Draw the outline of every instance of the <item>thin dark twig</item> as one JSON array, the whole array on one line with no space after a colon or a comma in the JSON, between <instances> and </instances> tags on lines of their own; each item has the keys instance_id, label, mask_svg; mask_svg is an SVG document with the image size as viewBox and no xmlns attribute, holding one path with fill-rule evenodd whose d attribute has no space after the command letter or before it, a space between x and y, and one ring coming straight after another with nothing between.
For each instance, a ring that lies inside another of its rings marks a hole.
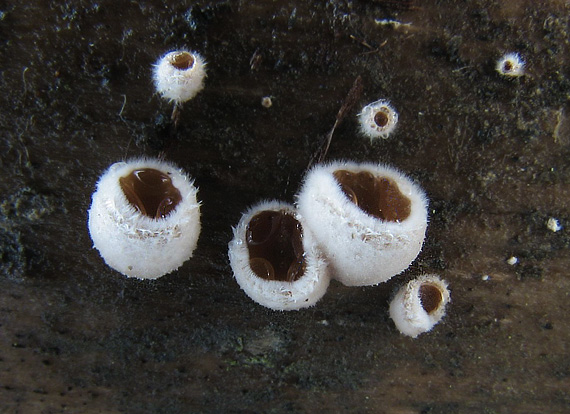
<instances>
[{"instance_id":1,"label":"thin dark twig","mask_svg":"<svg viewBox=\"0 0 570 414\"><path fill-rule=\"evenodd\" d=\"M326 136L323 143L311 159L307 168L308 169L314 164L323 162L328 152L334 132L354 106L359 100L362 94L363 88L362 79L359 75L355 80L336 116L335 122L332 128Z\"/></svg>"},{"instance_id":2,"label":"thin dark twig","mask_svg":"<svg viewBox=\"0 0 570 414\"><path fill-rule=\"evenodd\" d=\"M368 52L363 52L363 55L367 55L377 53L381 50L379 49L382 48L388 43L387 39L382 42L379 46L375 48L368 43L364 40L357 37L353 35L348 36L353 40L357 42L364 47L365 47L370 50L366 51Z\"/></svg>"},{"instance_id":3,"label":"thin dark twig","mask_svg":"<svg viewBox=\"0 0 570 414\"><path fill-rule=\"evenodd\" d=\"M177 103L174 103L173 111L171 117L171 121L173 122L174 128L175 129L177 129L179 124L182 107L182 105L176 102Z\"/></svg>"}]
</instances>

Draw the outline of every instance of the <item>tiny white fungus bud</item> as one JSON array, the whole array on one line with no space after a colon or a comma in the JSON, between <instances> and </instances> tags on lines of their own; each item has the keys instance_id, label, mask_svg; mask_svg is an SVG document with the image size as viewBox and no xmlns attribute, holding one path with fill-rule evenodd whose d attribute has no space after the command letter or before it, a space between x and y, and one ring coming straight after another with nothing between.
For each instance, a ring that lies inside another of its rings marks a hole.
<instances>
[{"instance_id":1,"label":"tiny white fungus bud","mask_svg":"<svg viewBox=\"0 0 570 414\"><path fill-rule=\"evenodd\" d=\"M372 163L335 162L324 165L318 165L309 172L297 197L298 208L334 269L333 277L348 286L373 285L384 282L407 268L421 251L427 225L427 199L421 188L400 172L388 166Z\"/></svg>"},{"instance_id":2,"label":"tiny white fungus bud","mask_svg":"<svg viewBox=\"0 0 570 414\"><path fill-rule=\"evenodd\" d=\"M506 262L510 265L514 265L518 263L518 258L514 256L512 256L508 258Z\"/></svg>"},{"instance_id":3,"label":"tiny white fungus bud","mask_svg":"<svg viewBox=\"0 0 570 414\"><path fill-rule=\"evenodd\" d=\"M372 140L378 138L382 138L386 139L395 129L398 122L398 114L388 100L381 99L365 106L358 116L361 132Z\"/></svg>"},{"instance_id":4,"label":"tiny white fungus bud","mask_svg":"<svg viewBox=\"0 0 570 414\"><path fill-rule=\"evenodd\" d=\"M480 278L484 281L486 281L490 280L490 276L488 275L484 275Z\"/></svg>"},{"instance_id":5,"label":"tiny white fungus bud","mask_svg":"<svg viewBox=\"0 0 570 414\"><path fill-rule=\"evenodd\" d=\"M496 70L502 75L508 77L519 77L524 75L525 63L524 61L518 53L507 53L498 60L496 64Z\"/></svg>"},{"instance_id":6,"label":"tiny white fungus bud","mask_svg":"<svg viewBox=\"0 0 570 414\"><path fill-rule=\"evenodd\" d=\"M270 96L266 96L262 98L261 103L261 104L263 107L268 109L268 108L272 107L272 99Z\"/></svg>"},{"instance_id":7,"label":"tiny white fungus bud","mask_svg":"<svg viewBox=\"0 0 570 414\"><path fill-rule=\"evenodd\" d=\"M321 252L316 248L316 244L303 219L292 205L276 201L267 201L250 208L242 217L234 232L234 238L229 244L229 256L232 269L237 282L249 297L263 306L276 310L296 310L314 305L325 293L330 281L326 262Z\"/></svg>"},{"instance_id":8,"label":"tiny white fungus bud","mask_svg":"<svg viewBox=\"0 0 570 414\"><path fill-rule=\"evenodd\" d=\"M197 198L197 190L192 181L182 170L170 163L157 160L138 159L112 164L107 171L101 176L88 213L88 227L94 246L99 252L107 265L129 277L144 279L155 279L176 269L191 257L196 246L200 230L200 213Z\"/></svg>"},{"instance_id":9,"label":"tiny white fungus bud","mask_svg":"<svg viewBox=\"0 0 570 414\"><path fill-rule=\"evenodd\" d=\"M397 328L403 334L415 338L422 333L430 331L444 316L446 306L450 301L450 295L447 286L447 282L443 281L437 275L432 274L421 276L409 282L400 288L390 303L389 313Z\"/></svg>"},{"instance_id":10,"label":"tiny white fungus bud","mask_svg":"<svg viewBox=\"0 0 570 414\"><path fill-rule=\"evenodd\" d=\"M197 53L184 50L178 50L166 54L160 58L154 67L153 74L153 78L157 92L164 98L172 101L177 104L181 104L193 98L199 92L203 89L206 72L205 68L206 64L203 58Z\"/></svg>"},{"instance_id":11,"label":"tiny white fungus bud","mask_svg":"<svg viewBox=\"0 0 570 414\"><path fill-rule=\"evenodd\" d=\"M562 227L559 223L559 221L555 218L552 217L548 219L547 223L547 227L550 231L555 232L561 231Z\"/></svg>"}]
</instances>

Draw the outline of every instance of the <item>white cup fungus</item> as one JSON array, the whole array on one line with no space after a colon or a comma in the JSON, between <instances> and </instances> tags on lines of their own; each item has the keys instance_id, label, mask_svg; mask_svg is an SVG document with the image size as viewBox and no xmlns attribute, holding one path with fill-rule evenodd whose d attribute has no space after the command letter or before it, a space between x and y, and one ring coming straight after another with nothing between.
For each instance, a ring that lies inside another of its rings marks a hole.
<instances>
[{"instance_id":1,"label":"white cup fungus","mask_svg":"<svg viewBox=\"0 0 570 414\"><path fill-rule=\"evenodd\" d=\"M365 136L369 137L371 141L378 138L386 139L389 135L393 133L398 122L398 114L397 112L388 100L382 99L364 106L358 116L360 126L360 130Z\"/></svg>"},{"instance_id":2,"label":"white cup fungus","mask_svg":"<svg viewBox=\"0 0 570 414\"><path fill-rule=\"evenodd\" d=\"M525 69L525 63L522 57L517 53L511 52L504 55L497 61L496 66L496 71L503 76L512 78L519 77L524 75Z\"/></svg>"},{"instance_id":3,"label":"white cup fungus","mask_svg":"<svg viewBox=\"0 0 570 414\"><path fill-rule=\"evenodd\" d=\"M179 105L195 97L204 87L204 80L206 76L206 63L199 53L183 50L176 50L168 53L161 57L155 65L153 72L153 78L156 90L162 97L171 101Z\"/></svg>"},{"instance_id":4,"label":"white cup fungus","mask_svg":"<svg viewBox=\"0 0 570 414\"><path fill-rule=\"evenodd\" d=\"M333 277L348 286L374 285L384 282L408 268L422 248L427 226L427 199L421 188L399 171L381 164L345 162L334 162L329 164L319 165L310 170L297 197L298 209L333 268Z\"/></svg>"},{"instance_id":5,"label":"white cup fungus","mask_svg":"<svg viewBox=\"0 0 570 414\"><path fill-rule=\"evenodd\" d=\"M276 201L265 201L251 208L243 215L234 231L234 238L229 244L229 254L230 262L236 281L249 297L261 305L276 310L296 310L314 305L325 293L330 281L326 262L316 245L311 234L307 229L305 222L292 205Z\"/></svg>"},{"instance_id":6,"label":"white cup fungus","mask_svg":"<svg viewBox=\"0 0 570 414\"><path fill-rule=\"evenodd\" d=\"M450 301L450 296L447 283L434 274L423 275L409 282L400 288L390 303L389 313L397 328L403 334L415 338L422 333L430 331L445 315L446 306Z\"/></svg>"},{"instance_id":7,"label":"white cup fungus","mask_svg":"<svg viewBox=\"0 0 570 414\"><path fill-rule=\"evenodd\" d=\"M112 164L101 177L97 185L88 214L88 228L94 246L109 266L127 276L143 279L155 279L176 269L191 257L196 246L200 230L200 208L197 198L197 190L192 181L183 171L172 164L164 161L143 159Z\"/></svg>"}]
</instances>

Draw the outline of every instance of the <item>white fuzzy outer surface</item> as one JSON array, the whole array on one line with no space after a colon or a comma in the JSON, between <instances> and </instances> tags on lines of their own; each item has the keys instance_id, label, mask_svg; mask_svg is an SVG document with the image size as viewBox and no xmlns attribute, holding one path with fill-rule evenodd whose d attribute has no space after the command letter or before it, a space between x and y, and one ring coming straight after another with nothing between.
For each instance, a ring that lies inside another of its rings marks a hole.
<instances>
[{"instance_id":1,"label":"white fuzzy outer surface","mask_svg":"<svg viewBox=\"0 0 570 414\"><path fill-rule=\"evenodd\" d=\"M393 133L398 122L398 114L397 112L388 100L382 99L365 106L359 114L358 117L361 133L373 140L379 138L387 139L389 135ZM388 118L388 121L385 126L379 126L375 121L375 116L379 111L384 112Z\"/></svg>"},{"instance_id":2,"label":"white fuzzy outer surface","mask_svg":"<svg viewBox=\"0 0 570 414\"><path fill-rule=\"evenodd\" d=\"M175 270L191 257L196 246L200 230L200 208L197 198L197 189L190 178L179 168L168 162L146 159L137 159L126 162L115 163L101 176L88 213L88 227L93 244L109 266L127 276L143 279L155 279ZM119 178L126 176L135 169L150 168L158 170L168 175L182 196L181 201L166 218L155 219L142 214L130 204L119 183Z\"/></svg>"},{"instance_id":3,"label":"white fuzzy outer surface","mask_svg":"<svg viewBox=\"0 0 570 414\"><path fill-rule=\"evenodd\" d=\"M297 207L333 268L333 277L348 286L375 285L384 282L408 268L422 248L428 221L427 209L428 201L422 189L402 173L386 165L371 163L335 162L323 165L318 165L309 171L297 196ZM410 215L403 222L385 221L368 214L347 198L333 174L336 170L347 170L356 173L366 171L377 177L385 177L394 181L402 194L409 198L411 205Z\"/></svg>"},{"instance_id":4,"label":"white fuzzy outer surface","mask_svg":"<svg viewBox=\"0 0 570 414\"><path fill-rule=\"evenodd\" d=\"M497 61L496 66L496 70L502 75L508 77L519 77L524 75L525 67L525 63L521 56L517 53L512 52L504 55ZM505 64L510 63L510 69L505 69Z\"/></svg>"},{"instance_id":5,"label":"white fuzzy outer surface","mask_svg":"<svg viewBox=\"0 0 570 414\"><path fill-rule=\"evenodd\" d=\"M422 333L430 331L445 315L446 307L450 300L450 295L447 282L439 278L439 276L432 274L423 275L409 282L400 288L390 303L389 313L397 328L403 334L415 338ZM429 314L425 310L422 305L419 295L419 288L426 283L435 286L440 290L442 296L442 300L438 307Z\"/></svg>"},{"instance_id":6,"label":"white fuzzy outer surface","mask_svg":"<svg viewBox=\"0 0 570 414\"><path fill-rule=\"evenodd\" d=\"M153 78L156 90L162 97L179 104L188 101L197 95L203 88L206 75L206 64L202 56L195 52L191 52L183 50L176 50L168 53L161 57L155 65L153 71ZM188 52L193 56L194 60L193 66L187 69L183 70L177 68L170 63L170 58L175 55L182 52Z\"/></svg>"},{"instance_id":7,"label":"white fuzzy outer surface","mask_svg":"<svg viewBox=\"0 0 570 414\"><path fill-rule=\"evenodd\" d=\"M330 280L327 263L307 228L305 220L298 213L292 205L277 201L264 201L252 207L243 215L234 231L234 238L229 244L229 259L236 281L249 297L259 304L274 310L296 310L312 306L324 295L328 287ZM282 211L290 214L299 221L303 229L303 235L302 242L306 257L306 265L305 274L293 282L266 280L258 276L251 270L249 252L246 242L246 233L248 224L254 216L263 211Z\"/></svg>"}]
</instances>

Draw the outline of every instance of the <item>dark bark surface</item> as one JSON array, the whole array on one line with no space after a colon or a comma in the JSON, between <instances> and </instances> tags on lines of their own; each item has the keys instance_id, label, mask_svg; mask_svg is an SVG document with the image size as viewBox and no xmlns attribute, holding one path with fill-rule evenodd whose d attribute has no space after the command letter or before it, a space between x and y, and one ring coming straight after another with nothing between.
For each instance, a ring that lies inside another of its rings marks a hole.
<instances>
[{"instance_id":1,"label":"dark bark surface","mask_svg":"<svg viewBox=\"0 0 570 414\"><path fill-rule=\"evenodd\" d=\"M0 4L0 131L0 412L15 413L364 412L379 413L563 413L570 405L569 245L570 241L570 84L569 5L566 1L501 0L445 1L225 1L51 2L33 0ZM332 127L338 112L357 76L362 76L363 92L356 106L335 130L327 158L383 162L403 170L423 187L430 198L430 222L423 252L406 272L377 287L349 288L333 281L325 297L312 309L284 313L271 311L252 302L235 283L227 256L227 245L243 210L263 199L293 201L306 167ZM202 203L202 231L195 256L176 271L155 281L129 280L108 267L91 245L85 217L99 175L111 164L126 158L162 155L194 176ZM388 316L388 302L396 286L426 271L439 274L450 283L452 300L445 318L433 331L412 340L399 334ZM182 109L177 130L170 125L172 106L154 94L150 68L160 55L179 46L197 50L209 61L206 88ZM372 143L358 133L356 114L362 105L381 98L389 98L401 116L395 135ZM527 63L526 76L509 81L494 71L495 60L510 50L521 53ZM553 216L564 228L554 233L545 224ZM379 24L380 19L393 19L405 25ZM260 103L268 95L273 100L270 109ZM514 266L505 262L512 255L519 259Z\"/></svg>"}]
</instances>

